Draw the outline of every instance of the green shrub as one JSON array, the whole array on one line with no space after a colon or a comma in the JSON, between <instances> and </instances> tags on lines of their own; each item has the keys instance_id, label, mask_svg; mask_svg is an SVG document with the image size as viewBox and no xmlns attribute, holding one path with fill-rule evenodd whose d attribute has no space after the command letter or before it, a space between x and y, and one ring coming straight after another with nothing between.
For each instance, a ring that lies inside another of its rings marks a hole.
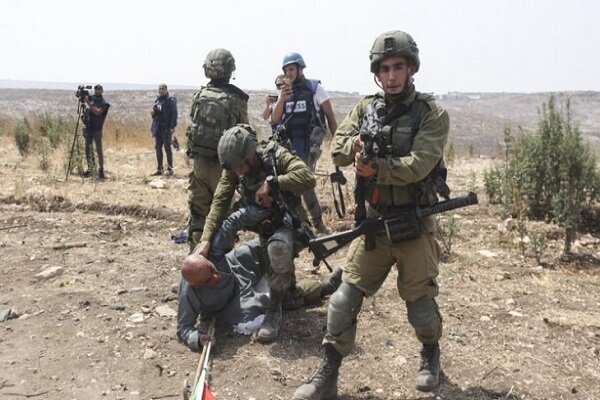
<instances>
[{"instance_id":1,"label":"green shrub","mask_svg":"<svg viewBox=\"0 0 600 400\"><path fill-rule=\"evenodd\" d=\"M48 113L44 113L37 117L37 128L41 137L47 137L49 143L52 148L57 148L60 143L69 135L69 124L66 119L59 116L53 116Z\"/></svg>"},{"instance_id":2,"label":"green shrub","mask_svg":"<svg viewBox=\"0 0 600 400\"><path fill-rule=\"evenodd\" d=\"M50 165L49 161L48 152L48 146L45 140L41 140L39 141L38 152L38 164L40 168L44 172L48 170Z\"/></svg>"},{"instance_id":3,"label":"green shrub","mask_svg":"<svg viewBox=\"0 0 600 400\"><path fill-rule=\"evenodd\" d=\"M532 133L526 133L517 141L513 141L509 128L505 128L505 163L503 167L496 167L486 172L484 178L486 192L491 201L499 199L508 214L555 222L565 230L565 245L562 253L568 253L578 227L582 221L582 211L595 203L600 192L600 175L596 169L596 159L588 144L583 142L578 128L571 122L569 101L562 110L555 103L554 95L543 105L537 130Z\"/></svg>"},{"instance_id":4,"label":"green shrub","mask_svg":"<svg viewBox=\"0 0 600 400\"><path fill-rule=\"evenodd\" d=\"M19 122L14 125L13 134L15 142L21 156L26 156L30 150L31 136L25 122Z\"/></svg>"},{"instance_id":5,"label":"green shrub","mask_svg":"<svg viewBox=\"0 0 600 400\"><path fill-rule=\"evenodd\" d=\"M442 244L443 250L445 256L450 256L455 238L458 236L459 228L457 220L455 216L451 214L451 215L438 218L438 228L437 235L439 239Z\"/></svg>"}]
</instances>

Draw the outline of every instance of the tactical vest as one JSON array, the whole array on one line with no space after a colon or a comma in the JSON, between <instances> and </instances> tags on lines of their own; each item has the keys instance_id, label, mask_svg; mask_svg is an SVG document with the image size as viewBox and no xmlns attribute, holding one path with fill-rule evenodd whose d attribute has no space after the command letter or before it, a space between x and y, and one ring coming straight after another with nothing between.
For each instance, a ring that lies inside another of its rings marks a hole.
<instances>
[{"instance_id":1,"label":"tactical vest","mask_svg":"<svg viewBox=\"0 0 600 400\"><path fill-rule=\"evenodd\" d=\"M286 101L282 120L285 124L287 137L290 139L293 150L297 156L304 160L308 158L310 147L310 135L314 126L319 126L324 127L324 120L322 110L316 111L314 101L314 95L320 81L303 78L298 82L294 83L293 88L293 97Z\"/></svg>"},{"instance_id":2,"label":"tactical vest","mask_svg":"<svg viewBox=\"0 0 600 400\"><path fill-rule=\"evenodd\" d=\"M276 160L277 153L281 148L275 141L268 140L259 142L256 150L259 157L262 161L262 166L258 171L254 171L240 178L238 185L236 189L240 196L242 206L251 204L257 206L255 202L255 193L269 175L275 175L275 168L271 154L273 151ZM277 209L271 216L268 224L264 223L256 227L250 227L251 231L256 231L264 237L268 237L278 229L283 226L283 216ZM289 206L297 209L300 204L300 198L292 193L286 192L281 192L280 195L282 195Z\"/></svg>"},{"instance_id":3,"label":"tactical vest","mask_svg":"<svg viewBox=\"0 0 600 400\"><path fill-rule=\"evenodd\" d=\"M203 87L197 92L194 95L190 114L191 118L191 123L187 130L188 142L188 152L190 156L195 157L218 158L217 149L219 141L224 131L237 123L235 112L236 101L240 101L241 96L238 91L247 96L233 85L228 85L225 87L209 86Z\"/></svg>"},{"instance_id":4,"label":"tactical vest","mask_svg":"<svg viewBox=\"0 0 600 400\"><path fill-rule=\"evenodd\" d=\"M382 128L382 144L379 157L404 157L411 151L414 139L418 131L423 115L435 108L433 95L417 92L415 99L408 108L400 115L388 121ZM380 199L377 208L383 211L390 208L401 207L410 204L415 204L425 206L430 206L438 202L438 194L448 198L450 191L446 183L447 171L442 157L426 178L419 182L405 186L393 185L376 185L380 192Z\"/></svg>"}]
</instances>

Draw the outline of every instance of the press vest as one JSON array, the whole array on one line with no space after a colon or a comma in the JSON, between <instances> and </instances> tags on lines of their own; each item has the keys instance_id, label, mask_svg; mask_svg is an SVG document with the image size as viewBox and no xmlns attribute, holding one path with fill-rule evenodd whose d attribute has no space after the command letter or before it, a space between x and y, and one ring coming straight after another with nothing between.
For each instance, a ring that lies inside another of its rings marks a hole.
<instances>
[{"instance_id":1,"label":"press vest","mask_svg":"<svg viewBox=\"0 0 600 400\"><path fill-rule=\"evenodd\" d=\"M323 121L322 112L315 109L314 96L319 81L302 78L299 82L295 82L293 86L293 97L285 102L285 107L282 119L285 123L287 135L291 141L292 148L296 155L305 161L308 157L310 149L310 133L315 125L323 125Z\"/></svg>"}]
</instances>

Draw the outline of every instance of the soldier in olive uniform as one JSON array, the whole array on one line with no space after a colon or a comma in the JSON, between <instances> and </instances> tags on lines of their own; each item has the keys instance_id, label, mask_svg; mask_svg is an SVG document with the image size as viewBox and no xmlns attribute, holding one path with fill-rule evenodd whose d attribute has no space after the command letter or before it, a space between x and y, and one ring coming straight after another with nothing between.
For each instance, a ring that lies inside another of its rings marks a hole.
<instances>
[{"instance_id":1,"label":"soldier in olive uniform","mask_svg":"<svg viewBox=\"0 0 600 400\"><path fill-rule=\"evenodd\" d=\"M281 322L281 307L284 294L295 282L294 257L297 251L293 229L284 224L283 215L276 205L274 199L275 195L281 196L289 206L300 209L300 195L315 186L316 182L314 175L302 160L274 141L257 141L256 132L247 124L238 124L224 133L218 145L218 156L223 169L204 228L199 247L195 252L207 256L214 236L224 219L236 189L240 194L243 207L251 207L273 208L271 215L252 228L259 233L269 263L266 274L269 285L271 303L262 326L258 333L258 340L262 342L272 342L278 337Z\"/></svg>"},{"instance_id":2,"label":"soldier in olive uniform","mask_svg":"<svg viewBox=\"0 0 600 400\"><path fill-rule=\"evenodd\" d=\"M438 182L437 175L441 174L443 150L448 138L449 120L448 113L435 103L433 96L416 92L412 77L419 69L420 63L417 45L411 36L402 31L390 31L377 37L370 52L371 70L384 93L364 97L339 126L332 145L332 155L336 165L344 166L354 162L357 178L371 182L371 191L368 196L368 216L385 216L402 207L435 203L439 189L432 182ZM293 398L297 400L334 399L337 395L338 372L343 357L347 356L354 346L358 316L364 297L372 295L381 287L394 264L398 270L397 287L400 297L406 302L408 319L422 345L421 365L416 378L416 389L429 392L439 385L440 359L439 340L442 334L442 320L435 299L438 293L437 277L440 252L439 247L433 236L435 221L431 216L418 221L422 232L416 239L394 243L384 234L375 234L373 249L365 249L365 236L357 238L350 246L342 278L343 282L330 299L327 320L327 329L323 342L325 355L321 366L308 382L298 387ZM369 105L378 99L385 105L381 131L382 139L379 153L375 157L375 163L362 163L361 152L364 144L360 138L359 132Z\"/></svg>"},{"instance_id":3,"label":"soldier in olive uniform","mask_svg":"<svg viewBox=\"0 0 600 400\"><path fill-rule=\"evenodd\" d=\"M190 174L189 181L189 204L190 212L189 235L190 249L194 248L200 239L222 168L218 161L217 148L219 140L224 131L238 123L248 123L248 114L247 107L248 95L236 86L229 83L233 72L236 68L234 59L231 53L225 49L216 49L209 52L203 66L206 77L210 79L207 85L194 94L190 113L191 123L187 130L188 142L188 155L193 161L193 170Z\"/></svg>"}]
</instances>

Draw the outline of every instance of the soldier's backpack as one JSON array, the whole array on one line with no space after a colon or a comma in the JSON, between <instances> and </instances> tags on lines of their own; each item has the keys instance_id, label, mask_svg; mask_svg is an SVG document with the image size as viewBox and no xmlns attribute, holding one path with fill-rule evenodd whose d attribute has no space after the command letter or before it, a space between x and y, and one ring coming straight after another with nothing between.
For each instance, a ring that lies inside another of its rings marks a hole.
<instances>
[{"instance_id":1,"label":"soldier's backpack","mask_svg":"<svg viewBox=\"0 0 600 400\"><path fill-rule=\"evenodd\" d=\"M191 125L187 128L188 146L188 155L191 157L201 157L216 158L218 143L224 131L237 123L235 112L235 107L236 103L247 99L247 95L233 85L228 85L224 87L209 86L203 87L199 91L194 94L190 115L191 119Z\"/></svg>"}]
</instances>

